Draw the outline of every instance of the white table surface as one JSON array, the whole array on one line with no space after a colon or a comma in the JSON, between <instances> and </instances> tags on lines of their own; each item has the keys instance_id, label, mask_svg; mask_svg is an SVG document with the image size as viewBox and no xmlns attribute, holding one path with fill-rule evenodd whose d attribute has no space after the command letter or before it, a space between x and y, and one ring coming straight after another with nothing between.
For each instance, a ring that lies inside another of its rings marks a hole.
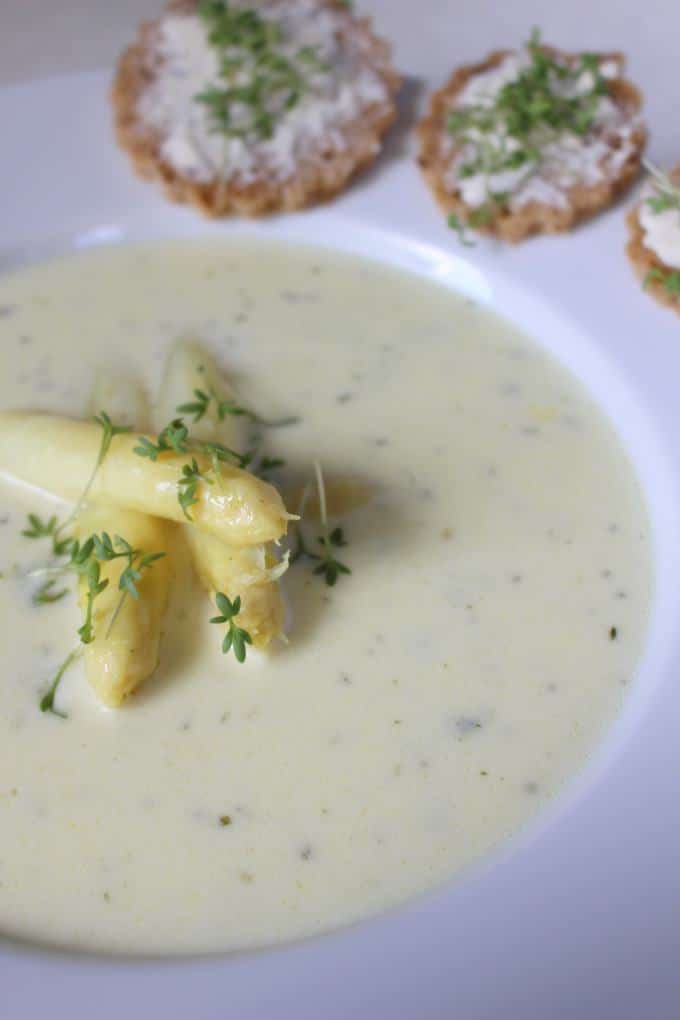
<instances>
[{"instance_id":1,"label":"white table surface","mask_svg":"<svg viewBox=\"0 0 680 1020\"><path fill-rule=\"evenodd\" d=\"M677 0L643 0L623 12L618 0L493 0L371 0L358 0L357 9L374 17L378 29L393 41L396 63L404 73L429 86L439 83L456 63L478 57L493 48L512 45L527 37L534 24L541 27L545 38L567 48L616 49L624 38L637 37L636 51L628 53L630 75L641 84L646 96L646 109L653 136L652 154L659 160L676 159L680 136L677 124L677 90L668 86L677 79L677 52L680 24ZM163 0L0 0L0 86L29 78L109 66L132 35L138 22L158 14Z\"/></svg>"}]
</instances>

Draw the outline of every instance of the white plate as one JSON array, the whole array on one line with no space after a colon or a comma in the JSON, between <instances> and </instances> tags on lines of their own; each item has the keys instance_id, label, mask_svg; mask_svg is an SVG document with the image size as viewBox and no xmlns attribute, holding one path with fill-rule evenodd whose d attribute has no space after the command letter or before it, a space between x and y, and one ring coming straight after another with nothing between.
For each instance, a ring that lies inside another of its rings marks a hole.
<instances>
[{"instance_id":1,"label":"white plate","mask_svg":"<svg viewBox=\"0 0 680 1020\"><path fill-rule=\"evenodd\" d=\"M250 233L319 242L383 259L476 294L533 334L584 380L618 426L644 484L652 518L657 576L656 598L646 652L626 709L589 767L533 826L455 883L382 917L325 937L271 951L196 961L118 961L54 954L16 946L0 947L0 1015L3 1019L96 1017L231 1018L293 1017L297 1020L448 1018L467 1020L677 1019L680 1009L678 906L680 902L680 813L677 776L680 701L675 688L680 666L680 638L676 632L680 585L680 320L642 294L625 259L622 206L568 237L533 241L513 250L489 244L463 250L443 223L401 142L349 194L326 209L256 225L203 223L191 212L165 204L151 187L135 180L111 141L106 99L107 74L93 73L29 83L0 91L1 267L54 250L149 237ZM399 2L391 32L407 70L427 69L427 86L439 83L450 66L526 36L532 23L543 20L547 35L568 47L618 47L632 54L632 71L653 99L648 106L658 160L680 159L676 108L671 88L680 19L676 0L612 0L608 13L581 0L547 16L544 4L479 2L468 18L445 0L431 0L416 7Z\"/></svg>"}]
</instances>

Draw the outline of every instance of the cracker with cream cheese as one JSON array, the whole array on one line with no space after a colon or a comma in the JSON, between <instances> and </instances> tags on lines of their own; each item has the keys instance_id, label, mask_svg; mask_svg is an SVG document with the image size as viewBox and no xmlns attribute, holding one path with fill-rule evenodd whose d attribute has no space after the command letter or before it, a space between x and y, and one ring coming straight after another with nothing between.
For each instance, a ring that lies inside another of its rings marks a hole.
<instances>
[{"instance_id":1,"label":"cracker with cream cheese","mask_svg":"<svg viewBox=\"0 0 680 1020\"><path fill-rule=\"evenodd\" d=\"M211 218L232 214L251 216L298 209L332 198L378 157L383 136L396 117L395 97L401 81L391 64L389 46L373 34L369 20L354 17L341 0L173 0L157 21L141 25L137 39L121 56L111 92L117 138L140 176L159 181L171 200L191 204Z\"/></svg>"},{"instance_id":2,"label":"cracker with cream cheese","mask_svg":"<svg viewBox=\"0 0 680 1020\"><path fill-rule=\"evenodd\" d=\"M645 290L660 303L680 313L680 164L667 175L651 168L652 172L640 200L628 213L627 221L630 237L626 250L631 263Z\"/></svg>"},{"instance_id":3,"label":"cracker with cream cheese","mask_svg":"<svg viewBox=\"0 0 680 1020\"><path fill-rule=\"evenodd\" d=\"M611 204L637 177L647 133L639 115L643 98L635 86L622 76L624 58L619 54L568 54L542 44L535 36L522 51L495 51L479 63L462 66L452 74L445 86L432 95L427 114L418 127L420 143L419 165L439 205L449 214L451 225L461 229L469 227L514 243L534 234L563 232Z\"/></svg>"}]
</instances>

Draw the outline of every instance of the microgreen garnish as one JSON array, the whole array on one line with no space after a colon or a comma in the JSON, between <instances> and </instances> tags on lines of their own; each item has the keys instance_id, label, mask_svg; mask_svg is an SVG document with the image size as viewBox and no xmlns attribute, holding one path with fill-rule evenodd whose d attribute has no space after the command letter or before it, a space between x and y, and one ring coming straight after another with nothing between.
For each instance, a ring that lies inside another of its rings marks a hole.
<instances>
[{"instance_id":1,"label":"microgreen garnish","mask_svg":"<svg viewBox=\"0 0 680 1020\"><path fill-rule=\"evenodd\" d=\"M143 572L152 566L156 561L165 556L164 552L147 553L143 550L135 549L121 535L116 535L112 541L108 532L103 532L99 535L95 534L91 536L96 559L102 562L109 562L119 558L127 559L127 564L121 572L118 583L118 589L121 594L107 625L106 638L110 635L124 603L128 595L139 600L140 594L136 584L141 580ZM102 582L106 588L108 582Z\"/></svg>"},{"instance_id":2,"label":"microgreen garnish","mask_svg":"<svg viewBox=\"0 0 680 1020\"><path fill-rule=\"evenodd\" d=\"M132 451L142 457L146 457L155 462L163 452L172 452L183 454L189 452L189 431L182 419L174 419L159 432L155 444L143 435L138 438L139 445Z\"/></svg>"},{"instance_id":3,"label":"microgreen garnish","mask_svg":"<svg viewBox=\"0 0 680 1020\"><path fill-rule=\"evenodd\" d=\"M296 547L290 558L290 563L294 563L302 557L319 562L313 570L314 575L323 577L328 587L333 587L341 575L348 575L352 570L335 557L335 551L348 545L342 527L338 526L331 530L328 521L326 493L321 465L316 461L314 465L315 480L319 504L319 514L322 532L317 540L322 549L320 553L313 552L306 544L300 524L295 526L296 540ZM299 517L303 516L305 507L309 497L310 483L304 489L300 502Z\"/></svg>"},{"instance_id":4,"label":"microgreen garnish","mask_svg":"<svg viewBox=\"0 0 680 1020\"><path fill-rule=\"evenodd\" d=\"M24 537L33 539L34 538L52 537L54 535L58 525L58 520L55 515L44 521L36 514L30 513L28 516L28 525L21 533Z\"/></svg>"},{"instance_id":5,"label":"microgreen garnish","mask_svg":"<svg viewBox=\"0 0 680 1020\"><path fill-rule=\"evenodd\" d=\"M76 575L85 579L87 587L86 594L85 619L78 631L78 635L82 644L90 644L94 639L93 618L93 611L95 600L108 586L108 579L101 579L101 568L94 551L94 537L92 536L81 544L76 540L71 549L70 561L65 568L75 571Z\"/></svg>"},{"instance_id":6,"label":"microgreen garnish","mask_svg":"<svg viewBox=\"0 0 680 1020\"><path fill-rule=\"evenodd\" d=\"M486 225L492 220L494 212L494 200L488 199L486 202L471 211L468 217L468 223L471 227L475 228Z\"/></svg>"},{"instance_id":7,"label":"microgreen garnish","mask_svg":"<svg viewBox=\"0 0 680 1020\"><path fill-rule=\"evenodd\" d=\"M680 270L675 270L665 271L657 267L651 267L645 275L643 282L643 288L647 288L651 282L657 282L661 284L666 292L672 297L680 299Z\"/></svg>"},{"instance_id":8,"label":"microgreen garnish","mask_svg":"<svg viewBox=\"0 0 680 1020\"><path fill-rule=\"evenodd\" d=\"M224 421L227 415L234 416L247 416L257 422L257 416L250 412L247 408L243 407L233 400L228 398L220 399L213 393L213 397L217 402L217 409L218 417L220 422Z\"/></svg>"},{"instance_id":9,"label":"microgreen garnish","mask_svg":"<svg viewBox=\"0 0 680 1020\"><path fill-rule=\"evenodd\" d=\"M456 141L458 149L457 172L460 179L481 175L486 179L487 193L485 201L471 213L465 225L456 217L450 224L463 237L464 226L482 226L489 222L507 202L509 194L492 191L488 186L491 176L509 171L522 171L521 180L533 173L540 162L542 147L563 133L585 136L594 125L602 97L608 89L595 54L584 54L578 61L567 63L561 61L542 46L539 31L535 29L526 47L529 62L521 68L516 78L508 82L489 100L452 109L447 120L447 129Z\"/></svg>"},{"instance_id":10,"label":"microgreen garnish","mask_svg":"<svg viewBox=\"0 0 680 1020\"><path fill-rule=\"evenodd\" d=\"M467 237L465 231L466 225L457 214L451 213L448 218L448 226L457 233L460 243L466 247L474 247L474 242Z\"/></svg>"},{"instance_id":11,"label":"microgreen garnish","mask_svg":"<svg viewBox=\"0 0 680 1020\"><path fill-rule=\"evenodd\" d=\"M198 12L205 25L209 43L217 49L220 69L218 85L210 85L193 98L205 106L212 129L230 138L237 138L252 142L271 138L279 118L298 103L303 94L310 89L312 76L327 70L314 47L303 46L291 58L284 52L282 28L278 23L261 17L252 7L231 8L227 0L200 0Z\"/></svg>"},{"instance_id":12,"label":"microgreen garnish","mask_svg":"<svg viewBox=\"0 0 680 1020\"><path fill-rule=\"evenodd\" d=\"M50 604L57 602L67 594L67 589L63 588L55 590L57 584L56 579L52 578L44 582L33 595L31 601L35 606Z\"/></svg>"},{"instance_id":13,"label":"microgreen garnish","mask_svg":"<svg viewBox=\"0 0 680 1020\"><path fill-rule=\"evenodd\" d=\"M290 565L294 565L299 560L305 558L305 559L318 560L319 556L311 549L307 546L300 523L295 523L291 527L295 537L295 546L290 555L289 560Z\"/></svg>"},{"instance_id":14,"label":"microgreen garnish","mask_svg":"<svg viewBox=\"0 0 680 1020\"><path fill-rule=\"evenodd\" d=\"M196 444L196 449L204 454L210 459L213 471L219 482L219 465L222 463L235 463L240 469L246 469L253 459L253 453L247 452L242 454L217 442L209 441L202 441Z\"/></svg>"},{"instance_id":15,"label":"microgreen garnish","mask_svg":"<svg viewBox=\"0 0 680 1020\"><path fill-rule=\"evenodd\" d=\"M138 445L132 450L135 454L141 457L145 457L155 462L160 454L170 448L159 443L154 443L145 436L140 436L138 439Z\"/></svg>"},{"instance_id":16,"label":"microgreen garnish","mask_svg":"<svg viewBox=\"0 0 680 1020\"><path fill-rule=\"evenodd\" d=\"M680 211L680 185L674 183L668 175L648 160L643 159L643 164L651 176L651 184L655 194L646 198L646 203L653 212L657 214L672 209Z\"/></svg>"},{"instance_id":17,"label":"microgreen garnish","mask_svg":"<svg viewBox=\"0 0 680 1020\"><path fill-rule=\"evenodd\" d=\"M177 413L191 415L194 424L204 418L213 404L219 421L223 422L228 416L245 416L254 424L263 427L274 428L290 426L299 422L299 416L289 416L278 419L266 419L262 418L250 409L238 403L235 399L222 396L211 385L208 390L198 389L193 390L193 399L176 407Z\"/></svg>"},{"instance_id":18,"label":"microgreen garnish","mask_svg":"<svg viewBox=\"0 0 680 1020\"><path fill-rule=\"evenodd\" d=\"M128 433L132 431L131 426L115 426L106 412L101 411L99 415L95 415L93 420L102 427L102 438L100 448L95 467L95 471L100 467L106 456L110 448L112 440L115 436Z\"/></svg>"},{"instance_id":19,"label":"microgreen garnish","mask_svg":"<svg viewBox=\"0 0 680 1020\"><path fill-rule=\"evenodd\" d=\"M198 487L200 481L208 484L221 483L221 463L231 463L242 469L246 468L253 458L251 453L241 454L219 443L199 440L192 438L183 418L173 420L159 432L155 442L144 436L138 437L138 445L133 448L133 452L141 457L156 461L165 453L188 454L192 455L190 461L182 466L177 483L178 502L186 518L192 520L189 508L199 502ZM210 469L201 468L194 454L206 457L210 463Z\"/></svg>"},{"instance_id":20,"label":"microgreen garnish","mask_svg":"<svg viewBox=\"0 0 680 1020\"><path fill-rule=\"evenodd\" d=\"M347 545L341 526L336 528L329 533L321 535L318 540L322 547L323 551L321 562L312 572L316 575L322 575L327 585L334 586L340 574L350 574L352 570L335 558L334 549L343 547Z\"/></svg>"},{"instance_id":21,"label":"microgreen garnish","mask_svg":"<svg viewBox=\"0 0 680 1020\"><path fill-rule=\"evenodd\" d=\"M333 587L341 574L351 574L351 569L334 557L334 550L347 545L342 528L338 526L330 532L328 522L325 486L321 466L317 460L314 466L319 501L322 535L317 539L322 548L319 565L314 569L313 574L322 576L329 587Z\"/></svg>"},{"instance_id":22,"label":"microgreen garnish","mask_svg":"<svg viewBox=\"0 0 680 1020\"><path fill-rule=\"evenodd\" d=\"M201 471L195 458L192 458L191 464L185 464L182 469L182 474L178 482L178 500L180 505L187 520L192 519L189 513L189 508L199 502L197 494L199 480L212 485L214 480L207 475Z\"/></svg>"},{"instance_id":23,"label":"microgreen garnish","mask_svg":"<svg viewBox=\"0 0 680 1020\"><path fill-rule=\"evenodd\" d=\"M49 687L40 700L39 705L41 712L48 712L63 719L67 719L67 715L54 707L54 703L56 694L62 679L65 673L72 664L80 655L82 650L81 646L78 646L72 650L62 663Z\"/></svg>"},{"instance_id":24,"label":"microgreen garnish","mask_svg":"<svg viewBox=\"0 0 680 1020\"><path fill-rule=\"evenodd\" d=\"M32 513L28 515L28 526L21 532L22 536L30 539L51 538L53 556L63 555L67 550L71 542L71 538L58 538L64 526L59 524L57 517L53 516L44 522L37 514Z\"/></svg>"},{"instance_id":25,"label":"microgreen garnish","mask_svg":"<svg viewBox=\"0 0 680 1020\"><path fill-rule=\"evenodd\" d=\"M211 401L211 396L200 389L194 389L193 394L195 399L177 406L176 411L181 414L186 414L192 417L193 422L195 423L202 419L207 411Z\"/></svg>"},{"instance_id":26,"label":"microgreen garnish","mask_svg":"<svg viewBox=\"0 0 680 1020\"><path fill-rule=\"evenodd\" d=\"M185 518L192 520L190 508L199 502L199 483L221 483L221 463L232 463L244 470L252 462L255 456L253 452L240 453L218 442L193 439L183 418L177 418L170 422L158 435L155 442L147 437L140 436L134 451L137 455L156 461L165 452L202 455L210 460L210 470L203 468L193 455L190 463L183 465L178 484L178 500ZM265 420L232 397L221 393L206 381L206 386L193 389L191 399L177 406L176 411L191 418L194 424L199 422L213 409L220 423L230 416L245 417L252 423L262 427L282 427L297 423L299 418L291 416L277 420ZM262 457L258 470L267 471L283 465L282 459ZM198 372L204 373L204 366L197 365Z\"/></svg>"},{"instance_id":27,"label":"microgreen garnish","mask_svg":"<svg viewBox=\"0 0 680 1020\"><path fill-rule=\"evenodd\" d=\"M60 531L66 529L79 515L86 501L97 474L109 451L112 441L115 436L131 432L131 426L115 426L106 412L101 411L99 415L94 416L93 420L103 429L98 454L90 476L72 512L67 519L60 527Z\"/></svg>"},{"instance_id":28,"label":"microgreen garnish","mask_svg":"<svg viewBox=\"0 0 680 1020\"><path fill-rule=\"evenodd\" d=\"M246 658L246 646L252 644L251 635L244 629L239 627L235 621L241 610L241 601L240 596L236 596L232 601L223 592L217 592L215 596L216 605L221 614L212 618L210 622L214 624L227 624L227 629L222 644L222 653L226 654L233 649L235 659L242 664Z\"/></svg>"},{"instance_id":29,"label":"microgreen garnish","mask_svg":"<svg viewBox=\"0 0 680 1020\"><path fill-rule=\"evenodd\" d=\"M296 415L285 416L277 419L269 419L263 418L253 412L249 412L250 419L254 424L263 428L278 428L291 426L299 423L301 419Z\"/></svg>"}]
</instances>

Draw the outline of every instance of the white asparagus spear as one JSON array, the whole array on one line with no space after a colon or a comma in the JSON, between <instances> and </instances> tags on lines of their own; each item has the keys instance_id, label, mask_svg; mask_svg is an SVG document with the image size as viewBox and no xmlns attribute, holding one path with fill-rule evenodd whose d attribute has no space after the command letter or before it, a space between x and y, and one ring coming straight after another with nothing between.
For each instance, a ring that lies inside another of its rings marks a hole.
<instances>
[{"instance_id":1,"label":"white asparagus spear","mask_svg":"<svg viewBox=\"0 0 680 1020\"><path fill-rule=\"evenodd\" d=\"M196 570L202 583L211 593L222 592L232 600L238 596L241 600L241 607L237 620L238 626L248 631L256 648L264 649L276 637L282 633L284 618L284 607L277 579L287 568L287 563L278 563L260 547L231 547L212 536L186 525L184 532L189 545Z\"/></svg>"},{"instance_id":2,"label":"white asparagus spear","mask_svg":"<svg viewBox=\"0 0 680 1020\"><path fill-rule=\"evenodd\" d=\"M284 608L277 578L286 570L286 564L277 564L275 558L261 545L244 548L228 544L187 524L184 531L199 578L212 595L219 590L233 600L238 595L242 601L238 619L238 625L249 632L256 647L265 648L274 637L281 635L284 619ZM247 431L244 416L227 414L220 422L216 400L231 399L237 404L237 398L209 353L194 341L179 340L170 352L155 409L155 425L159 429L178 412L178 407L195 399L194 391L198 390L212 398L205 416L190 428L193 433L208 441L219 441L232 449L243 450Z\"/></svg>"},{"instance_id":3,"label":"white asparagus spear","mask_svg":"<svg viewBox=\"0 0 680 1020\"><path fill-rule=\"evenodd\" d=\"M111 581L95 604L96 629L94 642L84 647L84 661L87 678L98 697L109 707L115 707L154 671L157 664L163 617L168 598L171 575L171 545L175 540L174 527L157 518L111 507L83 511L77 523L78 534L84 539L94 531L106 531L112 536L121 535L134 546L137 536L155 544L152 548L142 546L146 552L166 552L166 562L153 564L154 578L144 576L140 585L140 599L127 598L109 635L106 614L114 611L120 595L117 586L124 564L103 564L102 575ZM105 411L116 425L146 431L149 427L148 398L138 379L108 367L96 370L88 404L88 413L93 416ZM86 585L81 581L80 602L84 606Z\"/></svg>"},{"instance_id":4,"label":"white asparagus spear","mask_svg":"<svg viewBox=\"0 0 680 1020\"><path fill-rule=\"evenodd\" d=\"M88 415L92 417L99 414L103 411L107 413L114 424L118 426L129 426L144 433L150 428L147 396L143 387L136 378L112 368L101 369L96 370L88 404Z\"/></svg>"},{"instance_id":5,"label":"white asparagus spear","mask_svg":"<svg viewBox=\"0 0 680 1020\"><path fill-rule=\"evenodd\" d=\"M145 554L165 552L164 556L142 571L136 585L139 595L138 600L128 593L121 603L120 577L128 562L123 558L101 563L101 580L108 579L108 585L94 601L93 616L94 640L84 646L84 664L87 678L99 699L110 707L118 707L157 667L163 616L167 605L172 569L170 556L173 526L161 519L115 507L91 507L85 509L78 518L76 528L78 537L84 539L93 533L107 532L111 536L120 535L135 549L143 550ZM86 606L87 581L83 578L79 583L79 602L84 611Z\"/></svg>"},{"instance_id":6,"label":"white asparagus spear","mask_svg":"<svg viewBox=\"0 0 680 1020\"><path fill-rule=\"evenodd\" d=\"M219 442L242 453L247 439L247 420L245 415L224 413L221 420L218 411L218 400L231 402L235 409L239 409L239 402L235 392L220 370L211 354L196 341L181 337L174 345L167 357L164 373L154 410L154 424L158 431L174 418L184 417L191 421L191 434L199 439ZM197 421L191 420L191 415L179 411L178 407L196 401L195 394L197 390L211 398L204 416Z\"/></svg>"},{"instance_id":7,"label":"white asparagus spear","mask_svg":"<svg viewBox=\"0 0 680 1020\"><path fill-rule=\"evenodd\" d=\"M67 500L76 501L87 484L98 455L102 433L98 425L47 414L14 411L0 413L0 474L50 492ZM189 511L196 526L228 542L239 545L251 545L279 539L285 533L289 516L276 489L244 470L222 463L221 480L209 485L200 481L197 486L197 502ZM178 484L183 466L191 463L191 455L164 453L154 462L133 453L139 439L132 433L116 436L89 492L89 501L138 511L180 522L187 520L178 501ZM209 471L210 463L204 456L196 455L200 470Z\"/></svg>"}]
</instances>

